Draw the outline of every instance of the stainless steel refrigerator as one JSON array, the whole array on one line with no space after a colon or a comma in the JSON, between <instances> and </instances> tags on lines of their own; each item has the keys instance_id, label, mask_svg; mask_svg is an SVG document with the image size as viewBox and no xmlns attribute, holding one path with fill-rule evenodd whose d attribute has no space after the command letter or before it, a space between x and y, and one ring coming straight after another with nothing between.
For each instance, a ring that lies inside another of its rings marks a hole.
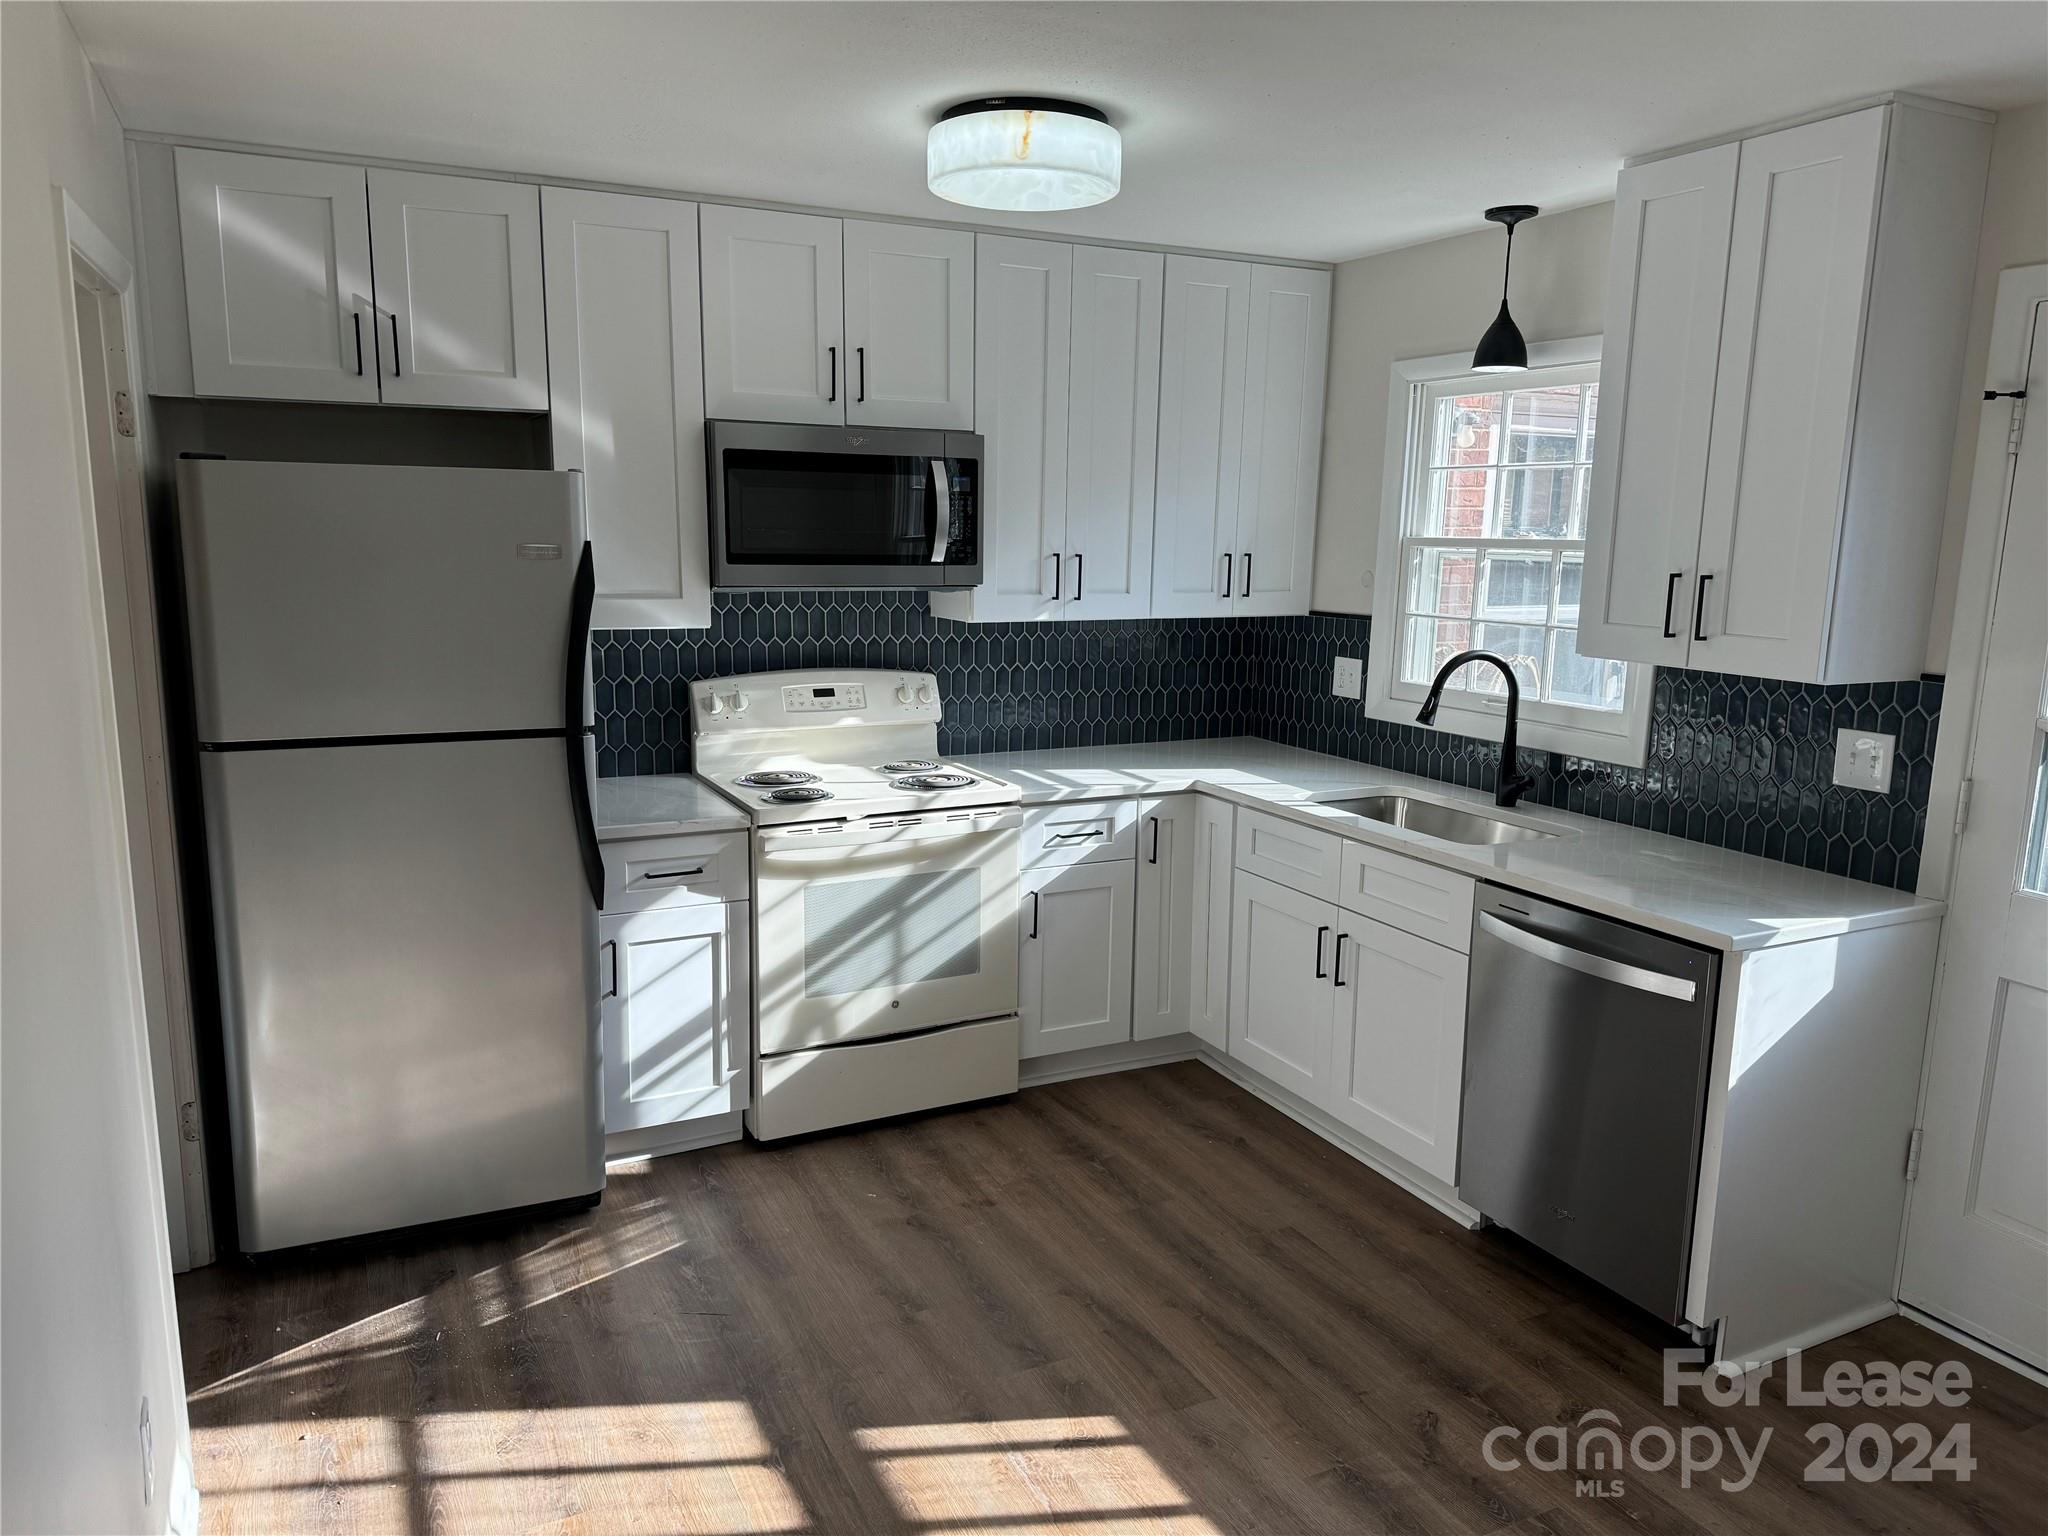
<instances>
[{"instance_id":1,"label":"stainless steel refrigerator","mask_svg":"<svg viewBox=\"0 0 2048 1536\"><path fill-rule=\"evenodd\" d=\"M519 1207L594 1197L603 1186L595 927L602 873L589 806L587 644L592 588L577 477L570 473L190 460L179 463L179 527L217 950L240 1248L255 1252Z\"/></svg>"}]
</instances>

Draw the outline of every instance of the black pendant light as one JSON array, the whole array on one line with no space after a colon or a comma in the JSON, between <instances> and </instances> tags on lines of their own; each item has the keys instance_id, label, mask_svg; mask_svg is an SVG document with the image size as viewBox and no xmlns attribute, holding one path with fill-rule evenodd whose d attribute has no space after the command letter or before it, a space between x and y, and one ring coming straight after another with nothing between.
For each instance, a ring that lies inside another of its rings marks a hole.
<instances>
[{"instance_id":1,"label":"black pendant light","mask_svg":"<svg viewBox=\"0 0 2048 1536\"><path fill-rule=\"evenodd\" d=\"M1527 345L1508 308L1508 275L1511 264L1513 235L1516 225L1537 215L1539 209L1530 205L1505 205L1486 209L1485 219L1504 225L1507 231L1507 250L1504 262L1502 299L1499 313L1476 347L1472 363L1473 372L1502 373L1527 371L1528 366Z\"/></svg>"}]
</instances>

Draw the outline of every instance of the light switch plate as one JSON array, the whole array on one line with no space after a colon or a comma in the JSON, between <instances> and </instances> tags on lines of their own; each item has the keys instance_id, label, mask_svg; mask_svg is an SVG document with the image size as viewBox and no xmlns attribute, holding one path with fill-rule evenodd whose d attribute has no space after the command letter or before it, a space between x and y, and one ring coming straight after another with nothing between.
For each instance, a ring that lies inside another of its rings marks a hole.
<instances>
[{"instance_id":1,"label":"light switch plate","mask_svg":"<svg viewBox=\"0 0 2048 1536\"><path fill-rule=\"evenodd\" d=\"M1832 780L1834 785L1884 793L1890 789L1896 741L1895 735L1878 732L1838 729Z\"/></svg>"},{"instance_id":2,"label":"light switch plate","mask_svg":"<svg viewBox=\"0 0 2048 1536\"><path fill-rule=\"evenodd\" d=\"M1333 676L1332 691L1335 696L1352 699L1360 699L1362 691L1362 662L1357 658L1339 656L1335 661Z\"/></svg>"}]
</instances>

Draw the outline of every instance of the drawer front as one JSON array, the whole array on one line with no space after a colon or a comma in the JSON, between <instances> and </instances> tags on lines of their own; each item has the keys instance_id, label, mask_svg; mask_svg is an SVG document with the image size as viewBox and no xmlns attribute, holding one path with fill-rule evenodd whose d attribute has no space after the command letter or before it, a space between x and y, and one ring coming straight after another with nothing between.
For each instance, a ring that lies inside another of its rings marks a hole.
<instances>
[{"instance_id":1,"label":"drawer front","mask_svg":"<svg viewBox=\"0 0 2048 1536\"><path fill-rule=\"evenodd\" d=\"M724 832L689 836L627 840L605 844L602 849L605 872L604 912L610 913L748 900L750 879L748 833Z\"/></svg>"},{"instance_id":2,"label":"drawer front","mask_svg":"<svg viewBox=\"0 0 2048 1536\"><path fill-rule=\"evenodd\" d=\"M1339 902L1345 908L1459 952L1469 952L1475 885L1472 878L1366 844L1348 841L1343 845Z\"/></svg>"},{"instance_id":3,"label":"drawer front","mask_svg":"<svg viewBox=\"0 0 2048 1536\"><path fill-rule=\"evenodd\" d=\"M1019 862L1022 868L1134 859L1137 846L1137 801L1128 797L1120 800L1060 803L1029 808L1025 812Z\"/></svg>"},{"instance_id":4,"label":"drawer front","mask_svg":"<svg viewBox=\"0 0 2048 1536\"><path fill-rule=\"evenodd\" d=\"M1335 901L1339 888L1341 839L1337 836L1257 811L1240 810L1237 821L1235 867L1308 895Z\"/></svg>"}]
</instances>

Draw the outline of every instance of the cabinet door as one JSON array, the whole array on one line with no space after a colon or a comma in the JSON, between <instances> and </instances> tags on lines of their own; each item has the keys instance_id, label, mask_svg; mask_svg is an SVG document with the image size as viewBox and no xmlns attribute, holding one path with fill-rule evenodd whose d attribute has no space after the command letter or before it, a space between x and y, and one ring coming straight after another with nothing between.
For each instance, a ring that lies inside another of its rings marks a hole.
<instances>
[{"instance_id":1,"label":"cabinet door","mask_svg":"<svg viewBox=\"0 0 2048 1536\"><path fill-rule=\"evenodd\" d=\"M1229 803L1197 795L1190 866L1193 886L1190 921L1193 938L1190 966L1188 1029L1205 1043L1220 1051L1227 1050L1232 946L1232 883L1234 872L1234 809Z\"/></svg>"},{"instance_id":2,"label":"cabinet door","mask_svg":"<svg viewBox=\"0 0 2048 1536\"><path fill-rule=\"evenodd\" d=\"M747 1106L751 1047L751 968L748 902L653 909L600 919L600 979L605 985L602 1011L605 1130L609 1132L663 1125L737 1111Z\"/></svg>"},{"instance_id":3,"label":"cabinet door","mask_svg":"<svg viewBox=\"0 0 2048 1536\"><path fill-rule=\"evenodd\" d=\"M1683 666L1690 641L1695 565L1704 500L1739 145L1727 144L1621 171L1617 192L1577 648L1585 655Z\"/></svg>"},{"instance_id":4,"label":"cabinet door","mask_svg":"<svg viewBox=\"0 0 2048 1536\"><path fill-rule=\"evenodd\" d=\"M1032 619L1058 616L1071 592L1065 549L1073 247L1060 243L983 235L977 238L975 418L984 440L983 479L984 581L973 597L976 619Z\"/></svg>"},{"instance_id":5,"label":"cabinet door","mask_svg":"<svg viewBox=\"0 0 2048 1536\"><path fill-rule=\"evenodd\" d=\"M1151 600L1164 258L1155 253L1078 246L1074 250L1066 511L1067 603L1062 616L1077 618L1146 617Z\"/></svg>"},{"instance_id":6,"label":"cabinet door","mask_svg":"<svg viewBox=\"0 0 2048 1536\"><path fill-rule=\"evenodd\" d=\"M702 298L706 411L713 418L837 425L845 421L845 405L840 221L828 217L708 204L701 207Z\"/></svg>"},{"instance_id":7,"label":"cabinet door","mask_svg":"<svg viewBox=\"0 0 2048 1536\"><path fill-rule=\"evenodd\" d=\"M1171 255L1165 267L1152 613L1158 617L1228 615L1236 588L1238 503L1252 268L1245 263Z\"/></svg>"},{"instance_id":8,"label":"cabinet door","mask_svg":"<svg viewBox=\"0 0 2048 1536\"><path fill-rule=\"evenodd\" d=\"M1688 664L1695 668L1782 679L1820 681L1862 335L1887 109L1878 107L1752 139L1741 145L1698 567L1704 598Z\"/></svg>"},{"instance_id":9,"label":"cabinet door","mask_svg":"<svg viewBox=\"0 0 2048 1536\"><path fill-rule=\"evenodd\" d=\"M1027 1058L1127 1041L1132 1038L1132 960L1134 936L1134 870L1130 862L1060 866L1028 872L1020 883L1020 1055Z\"/></svg>"},{"instance_id":10,"label":"cabinet door","mask_svg":"<svg viewBox=\"0 0 2048 1536\"><path fill-rule=\"evenodd\" d=\"M1323 1106L1336 1119L1447 1184L1455 1182L1467 991L1467 956L1377 922L1341 913L1333 987L1337 996L1332 1069Z\"/></svg>"},{"instance_id":11,"label":"cabinet door","mask_svg":"<svg viewBox=\"0 0 2048 1536\"><path fill-rule=\"evenodd\" d=\"M850 424L970 430L974 421L974 236L968 231L848 220L843 223L845 338L849 358L845 420Z\"/></svg>"},{"instance_id":12,"label":"cabinet door","mask_svg":"<svg viewBox=\"0 0 2048 1536\"><path fill-rule=\"evenodd\" d=\"M324 401L375 402L378 396L366 173L361 167L182 148L174 151L195 390L198 394Z\"/></svg>"},{"instance_id":13,"label":"cabinet door","mask_svg":"<svg viewBox=\"0 0 2048 1536\"><path fill-rule=\"evenodd\" d=\"M1310 1102L1321 1105L1331 1065L1331 1033L1335 1006L1331 966L1339 913L1331 903L1313 898L1240 870L1234 877L1228 1055Z\"/></svg>"},{"instance_id":14,"label":"cabinet door","mask_svg":"<svg viewBox=\"0 0 2048 1536\"><path fill-rule=\"evenodd\" d=\"M1240 616L1306 614L1310 605L1329 332L1330 274L1326 271L1256 266L1251 271L1243 432L1239 477L1236 549L1239 556L1231 610Z\"/></svg>"},{"instance_id":15,"label":"cabinet door","mask_svg":"<svg viewBox=\"0 0 2048 1536\"><path fill-rule=\"evenodd\" d=\"M368 180L378 312L377 345L384 402L407 405L539 411L549 408L538 188L529 184L372 168Z\"/></svg>"},{"instance_id":16,"label":"cabinet door","mask_svg":"<svg viewBox=\"0 0 2048 1536\"><path fill-rule=\"evenodd\" d=\"M592 623L599 628L703 627L710 623L696 205L674 200L549 188L543 194L551 419L555 468L581 470L598 590Z\"/></svg>"},{"instance_id":17,"label":"cabinet door","mask_svg":"<svg viewBox=\"0 0 2048 1536\"><path fill-rule=\"evenodd\" d=\"M1193 910L1197 879L1196 796L1180 795L1140 802L1138 823L1136 928L1133 1007L1133 1037L1140 1039L1185 1032L1191 1028L1195 937Z\"/></svg>"}]
</instances>

